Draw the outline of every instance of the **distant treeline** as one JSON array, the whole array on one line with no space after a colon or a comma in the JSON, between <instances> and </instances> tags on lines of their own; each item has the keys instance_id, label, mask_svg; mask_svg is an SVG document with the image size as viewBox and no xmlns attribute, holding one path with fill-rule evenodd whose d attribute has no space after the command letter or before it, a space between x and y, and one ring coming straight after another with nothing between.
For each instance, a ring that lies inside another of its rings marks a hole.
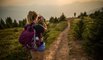
<instances>
[{"instance_id":1,"label":"distant treeline","mask_svg":"<svg viewBox=\"0 0 103 60\"><path fill-rule=\"evenodd\" d=\"M62 15L61 16L57 18L58 17L51 17L49 20L50 23L57 23L63 21L67 20L66 19L66 17L62 12Z\"/></svg>"},{"instance_id":2,"label":"distant treeline","mask_svg":"<svg viewBox=\"0 0 103 60\"><path fill-rule=\"evenodd\" d=\"M23 27L26 23L26 19L20 20L17 22L17 20L12 20L12 18L11 17L7 17L6 20L3 20L1 17L0 22L0 29L10 28L17 27Z\"/></svg>"},{"instance_id":3,"label":"distant treeline","mask_svg":"<svg viewBox=\"0 0 103 60\"><path fill-rule=\"evenodd\" d=\"M0 22L0 29L12 28L17 27L24 27L24 26L26 23L26 18L22 20L18 20L17 22L17 20L13 20L11 17L7 17L6 20L3 20L1 17ZM66 18L64 14L62 12L62 14L59 18L55 17L51 17L49 20L50 23L58 23L58 22L66 20Z\"/></svg>"}]
</instances>

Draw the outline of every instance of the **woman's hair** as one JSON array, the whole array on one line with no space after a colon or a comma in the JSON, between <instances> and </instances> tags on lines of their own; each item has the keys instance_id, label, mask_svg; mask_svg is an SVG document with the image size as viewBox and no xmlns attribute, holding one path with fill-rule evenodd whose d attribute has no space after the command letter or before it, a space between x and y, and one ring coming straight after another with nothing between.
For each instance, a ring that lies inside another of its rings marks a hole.
<instances>
[{"instance_id":1,"label":"woman's hair","mask_svg":"<svg viewBox=\"0 0 103 60\"><path fill-rule=\"evenodd\" d=\"M27 16L27 21L29 24L33 23L34 19L35 21L37 17L37 13L34 11L29 11L28 15Z\"/></svg>"}]
</instances>

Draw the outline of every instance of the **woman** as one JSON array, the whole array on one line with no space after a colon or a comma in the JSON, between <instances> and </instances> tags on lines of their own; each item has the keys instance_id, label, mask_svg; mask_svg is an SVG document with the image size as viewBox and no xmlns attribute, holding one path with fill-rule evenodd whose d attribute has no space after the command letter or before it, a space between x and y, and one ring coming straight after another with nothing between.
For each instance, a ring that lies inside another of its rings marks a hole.
<instances>
[{"instance_id":1,"label":"woman","mask_svg":"<svg viewBox=\"0 0 103 60\"><path fill-rule=\"evenodd\" d=\"M33 11L30 11L28 14L27 19L28 17L28 22L27 20L28 24L33 24L33 27L36 32L36 35L35 35L37 42L36 40L37 47L40 47L42 43L41 37L42 39L42 34L47 28L45 23L43 21L44 26L43 24L41 28L41 25L38 24L39 21L37 13ZM35 49L31 49L30 51L32 58L32 60L36 60L34 59L38 60L36 59L39 58L43 57L43 52L36 51Z\"/></svg>"}]
</instances>

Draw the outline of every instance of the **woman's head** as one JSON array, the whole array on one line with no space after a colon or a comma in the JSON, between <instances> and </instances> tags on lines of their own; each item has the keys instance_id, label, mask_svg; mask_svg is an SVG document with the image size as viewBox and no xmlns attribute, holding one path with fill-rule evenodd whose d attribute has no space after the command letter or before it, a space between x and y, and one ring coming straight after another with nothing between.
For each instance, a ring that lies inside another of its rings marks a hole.
<instances>
[{"instance_id":1,"label":"woman's head","mask_svg":"<svg viewBox=\"0 0 103 60\"><path fill-rule=\"evenodd\" d=\"M38 23L43 23L44 21L45 20L43 16L39 16L38 19Z\"/></svg>"},{"instance_id":2,"label":"woman's head","mask_svg":"<svg viewBox=\"0 0 103 60\"><path fill-rule=\"evenodd\" d=\"M29 11L28 16L27 14L28 22L29 24L34 23L36 23L37 19L37 15L38 16L36 12L34 11Z\"/></svg>"}]
</instances>

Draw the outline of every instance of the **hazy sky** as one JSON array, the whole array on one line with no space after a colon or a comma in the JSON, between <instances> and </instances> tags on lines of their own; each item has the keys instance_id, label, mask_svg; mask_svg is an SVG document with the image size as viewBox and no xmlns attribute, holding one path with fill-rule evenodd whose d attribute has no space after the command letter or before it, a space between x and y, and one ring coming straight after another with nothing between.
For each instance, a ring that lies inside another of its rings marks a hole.
<instances>
[{"instance_id":1,"label":"hazy sky","mask_svg":"<svg viewBox=\"0 0 103 60\"><path fill-rule=\"evenodd\" d=\"M101 0L1 0L1 1L0 5L3 6L22 6L35 5L56 5L61 6L66 4L70 4L76 2L82 2L95 1L103 1Z\"/></svg>"},{"instance_id":2,"label":"hazy sky","mask_svg":"<svg viewBox=\"0 0 103 60\"><path fill-rule=\"evenodd\" d=\"M53 16L57 16L57 17L61 15L62 11L67 17L72 16L73 16L73 13L76 12L79 14L81 12L85 11L90 12L94 11L94 10L102 7L103 5L103 0L0 0L0 18L4 18L3 19L7 17L8 16L12 17L14 19L20 19L18 20L25 18L26 18L26 16L28 12L28 11L33 10L37 12L37 13L42 15L46 18L48 19L49 17Z\"/></svg>"},{"instance_id":3,"label":"hazy sky","mask_svg":"<svg viewBox=\"0 0 103 60\"><path fill-rule=\"evenodd\" d=\"M89 0L1 0L1 1L0 5L3 6L14 6L12 5L16 6L27 5L31 5L35 4L40 5L62 5L75 2L76 1L81 1L79 2L84 1L91 1Z\"/></svg>"}]
</instances>

